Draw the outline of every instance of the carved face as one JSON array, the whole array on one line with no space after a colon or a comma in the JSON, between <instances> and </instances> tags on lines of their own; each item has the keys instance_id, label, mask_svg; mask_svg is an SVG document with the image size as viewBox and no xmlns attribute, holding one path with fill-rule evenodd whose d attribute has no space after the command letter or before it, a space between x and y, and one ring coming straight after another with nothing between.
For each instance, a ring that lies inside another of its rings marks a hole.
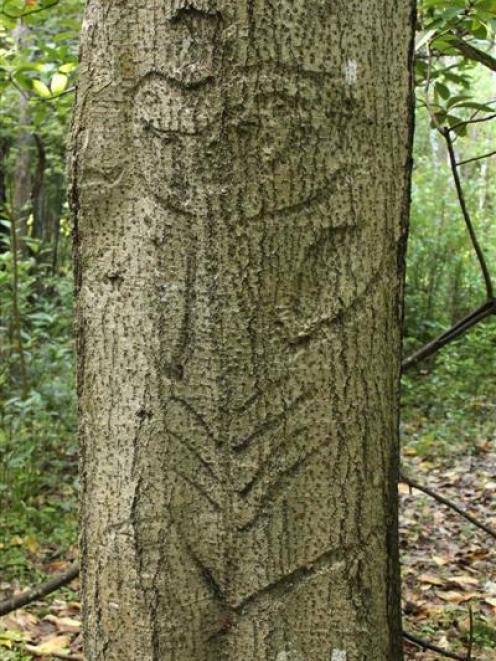
<instances>
[{"instance_id":1,"label":"carved face","mask_svg":"<svg viewBox=\"0 0 496 661\"><path fill-rule=\"evenodd\" d=\"M298 54L298 34L287 35L284 28L284 15L276 16L277 32L275 49L287 51L284 61L271 60L262 53L249 53L250 30L268 31L262 20L255 26L247 8L236 3L238 15L232 17L233 7L228 3L220 10L218 2L173 2L165 17L163 39L167 47L160 51L161 34L153 36L160 52L155 52L135 91L133 127L140 172L150 193L167 207L194 214L222 209L226 216L251 218L259 214L286 209L311 201L336 183L336 179L352 169L352 155L347 155L346 141L354 127L350 123L356 103L350 94L340 62L320 62L324 48L309 53L310 61L302 61Z\"/></svg>"}]
</instances>

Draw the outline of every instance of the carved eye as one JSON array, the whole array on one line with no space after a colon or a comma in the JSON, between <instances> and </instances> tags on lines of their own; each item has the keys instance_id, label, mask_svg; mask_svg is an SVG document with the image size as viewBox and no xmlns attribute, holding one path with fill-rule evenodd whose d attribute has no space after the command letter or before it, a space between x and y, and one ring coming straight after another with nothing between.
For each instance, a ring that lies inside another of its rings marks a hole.
<instances>
[{"instance_id":1,"label":"carved eye","mask_svg":"<svg viewBox=\"0 0 496 661\"><path fill-rule=\"evenodd\" d=\"M162 142L166 144L178 142L178 136L177 131L170 130L166 129L162 129L156 126L149 120L145 120L143 124L143 130L146 134L150 134L159 138Z\"/></svg>"}]
</instances>

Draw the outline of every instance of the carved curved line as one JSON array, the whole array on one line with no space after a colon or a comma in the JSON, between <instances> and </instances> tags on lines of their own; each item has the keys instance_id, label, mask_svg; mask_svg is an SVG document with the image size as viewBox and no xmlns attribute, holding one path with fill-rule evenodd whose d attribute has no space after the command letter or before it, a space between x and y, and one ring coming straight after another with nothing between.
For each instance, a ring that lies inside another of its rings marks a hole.
<instances>
[{"instance_id":1,"label":"carved curved line","mask_svg":"<svg viewBox=\"0 0 496 661\"><path fill-rule=\"evenodd\" d=\"M185 549L187 554L191 559L198 570L208 591L213 598L224 605L227 605L227 600L223 590L216 578L215 578L212 570L204 564L204 563L194 552L190 545L181 533L180 529L177 527L177 533L180 540Z\"/></svg>"},{"instance_id":2,"label":"carved curved line","mask_svg":"<svg viewBox=\"0 0 496 661\"><path fill-rule=\"evenodd\" d=\"M103 185L107 187L113 187L119 184L123 176L125 168L121 164L111 169L111 173L106 174L104 170L100 170L90 167L84 170L85 187L91 187L97 185Z\"/></svg>"},{"instance_id":3,"label":"carved curved line","mask_svg":"<svg viewBox=\"0 0 496 661\"><path fill-rule=\"evenodd\" d=\"M214 82L215 78L213 74L207 73L202 77L187 81L184 80L164 71L160 71L155 69L151 69L138 80L135 85L129 89L128 94L135 95L141 91L141 87L150 79L159 78L165 81L177 89L197 89Z\"/></svg>"},{"instance_id":4,"label":"carved curved line","mask_svg":"<svg viewBox=\"0 0 496 661\"><path fill-rule=\"evenodd\" d=\"M279 452L283 448L288 445L294 440L300 436L302 432L306 431L309 427L303 426L295 430L288 436L283 437L281 441L274 446L264 461L255 472L249 481L239 490L237 492L243 500L247 500L254 489L263 479L267 473L271 473L274 467L269 464ZM275 476L275 480L277 480L280 473ZM296 462L300 461L301 457L296 460Z\"/></svg>"},{"instance_id":5,"label":"carved curved line","mask_svg":"<svg viewBox=\"0 0 496 661\"><path fill-rule=\"evenodd\" d=\"M167 433L190 451L199 461L203 468L205 468L211 478L218 483L221 484L221 480L215 473L210 465L193 446L190 445L183 437L164 426L165 433Z\"/></svg>"},{"instance_id":6,"label":"carved curved line","mask_svg":"<svg viewBox=\"0 0 496 661\"><path fill-rule=\"evenodd\" d=\"M327 549L315 558L300 566L294 569L289 573L280 577L232 605L232 609L237 613L241 614L245 608L255 606L258 601L265 597L273 596L276 591L279 598L288 593L293 591L303 583L311 579L328 564L337 564L342 562L352 553L352 549Z\"/></svg>"},{"instance_id":7,"label":"carved curved line","mask_svg":"<svg viewBox=\"0 0 496 661\"><path fill-rule=\"evenodd\" d=\"M277 415L264 421L252 432L243 438L236 444L232 446L234 452L239 453L248 448L253 440L269 431L276 429L280 423L284 421L287 415L292 413L302 403L308 400L308 396L313 392L309 390L300 395L286 406L285 404L283 411Z\"/></svg>"},{"instance_id":8,"label":"carved curved line","mask_svg":"<svg viewBox=\"0 0 496 661\"><path fill-rule=\"evenodd\" d=\"M206 489L197 483L188 476L179 470L175 467L171 468L175 474L187 482L191 486L195 489L210 503L216 512L223 512L221 505L214 499Z\"/></svg>"},{"instance_id":9,"label":"carved curved line","mask_svg":"<svg viewBox=\"0 0 496 661\"><path fill-rule=\"evenodd\" d=\"M263 209L255 215L245 216L251 220L265 218L276 218L279 216L300 211L310 211L312 207L321 202L325 201L334 190L336 183L336 179L347 173L347 168L342 167L331 173L335 179L329 180L310 195L304 199L284 207L277 208L272 210Z\"/></svg>"},{"instance_id":10,"label":"carved curved line","mask_svg":"<svg viewBox=\"0 0 496 661\"><path fill-rule=\"evenodd\" d=\"M325 446L321 445L311 450L305 455L297 459L293 464L283 471L278 474L276 478L268 487L266 491L259 500L255 513L251 519L238 528L238 532L246 532L252 529L256 524L260 518L266 503L270 500L273 501L279 496L286 491L286 489L292 482L287 479L295 477L314 455L323 450Z\"/></svg>"},{"instance_id":11,"label":"carved curved line","mask_svg":"<svg viewBox=\"0 0 496 661\"><path fill-rule=\"evenodd\" d=\"M388 276L388 271L383 268L385 264L392 256L386 255L381 261L377 268L368 281L363 291L351 301L348 305L344 307L334 315L330 315L324 316L305 328L298 334L288 339L288 347L291 349L300 349L302 345L305 346L317 338L320 331L325 328L330 328L339 323L343 323L353 312L362 308L365 300L372 293L383 277Z\"/></svg>"},{"instance_id":12,"label":"carved curved line","mask_svg":"<svg viewBox=\"0 0 496 661\"><path fill-rule=\"evenodd\" d=\"M216 443L217 439L210 429L208 425L204 419L188 401L175 395L171 395L168 401L176 402L185 408L188 412L192 414L193 416L204 430L209 439Z\"/></svg>"}]
</instances>

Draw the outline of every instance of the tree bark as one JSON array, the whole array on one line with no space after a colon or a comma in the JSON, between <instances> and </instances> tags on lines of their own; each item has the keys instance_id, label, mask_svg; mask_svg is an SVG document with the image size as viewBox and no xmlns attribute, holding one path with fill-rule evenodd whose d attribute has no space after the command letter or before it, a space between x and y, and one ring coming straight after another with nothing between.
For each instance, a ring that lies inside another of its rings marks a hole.
<instances>
[{"instance_id":1,"label":"tree bark","mask_svg":"<svg viewBox=\"0 0 496 661\"><path fill-rule=\"evenodd\" d=\"M411 53L413 6L398 0L306 0L167 0L87 1L72 152L77 308L79 418L82 449L82 565L85 620L85 653L88 661L398 661L401 657L396 491L398 475L398 400L403 257L408 212L411 129Z\"/></svg>"}]
</instances>

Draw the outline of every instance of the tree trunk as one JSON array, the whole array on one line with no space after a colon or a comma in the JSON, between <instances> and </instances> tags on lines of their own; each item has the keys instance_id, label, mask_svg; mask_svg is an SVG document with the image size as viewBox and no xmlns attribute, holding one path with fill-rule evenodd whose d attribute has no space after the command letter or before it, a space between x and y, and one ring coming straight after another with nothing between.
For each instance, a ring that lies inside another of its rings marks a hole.
<instances>
[{"instance_id":1,"label":"tree trunk","mask_svg":"<svg viewBox=\"0 0 496 661\"><path fill-rule=\"evenodd\" d=\"M6 214L7 192L7 160L10 144L6 137L0 137L0 213L3 219ZM9 229L4 223L0 223L0 254L4 253L8 249L9 239Z\"/></svg>"},{"instance_id":2,"label":"tree trunk","mask_svg":"<svg viewBox=\"0 0 496 661\"><path fill-rule=\"evenodd\" d=\"M339 0L266 0L132 0L117 2L88 0L83 30L81 71L74 126L73 149L76 278L78 297L78 383L82 453L82 558L87 661L399 661L401 654L396 495L398 452L398 400L403 253L409 196L411 103L409 63L413 13L410 2Z\"/></svg>"},{"instance_id":3,"label":"tree trunk","mask_svg":"<svg viewBox=\"0 0 496 661\"><path fill-rule=\"evenodd\" d=\"M17 235L19 251L22 256L26 256L28 252L28 247L25 240L28 236L28 222L31 209L31 173L32 151L32 138L29 129L31 121L28 98L22 91L18 91L18 127L15 146L16 154L13 182L13 188L11 204L14 217L17 224ZM14 37L18 50L23 47L29 35L29 28L20 20L14 32Z\"/></svg>"},{"instance_id":4,"label":"tree trunk","mask_svg":"<svg viewBox=\"0 0 496 661\"><path fill-rule=\"evenodd\" d=\"M45 185L45 170L47 165L46 150L42 138L37 134L32 135L36 146L37 156L36 167L32 178L31 193L31 205L33 216L32 236L37 239L46 240L47 236Z\"/></svg>"}]
</instances>

